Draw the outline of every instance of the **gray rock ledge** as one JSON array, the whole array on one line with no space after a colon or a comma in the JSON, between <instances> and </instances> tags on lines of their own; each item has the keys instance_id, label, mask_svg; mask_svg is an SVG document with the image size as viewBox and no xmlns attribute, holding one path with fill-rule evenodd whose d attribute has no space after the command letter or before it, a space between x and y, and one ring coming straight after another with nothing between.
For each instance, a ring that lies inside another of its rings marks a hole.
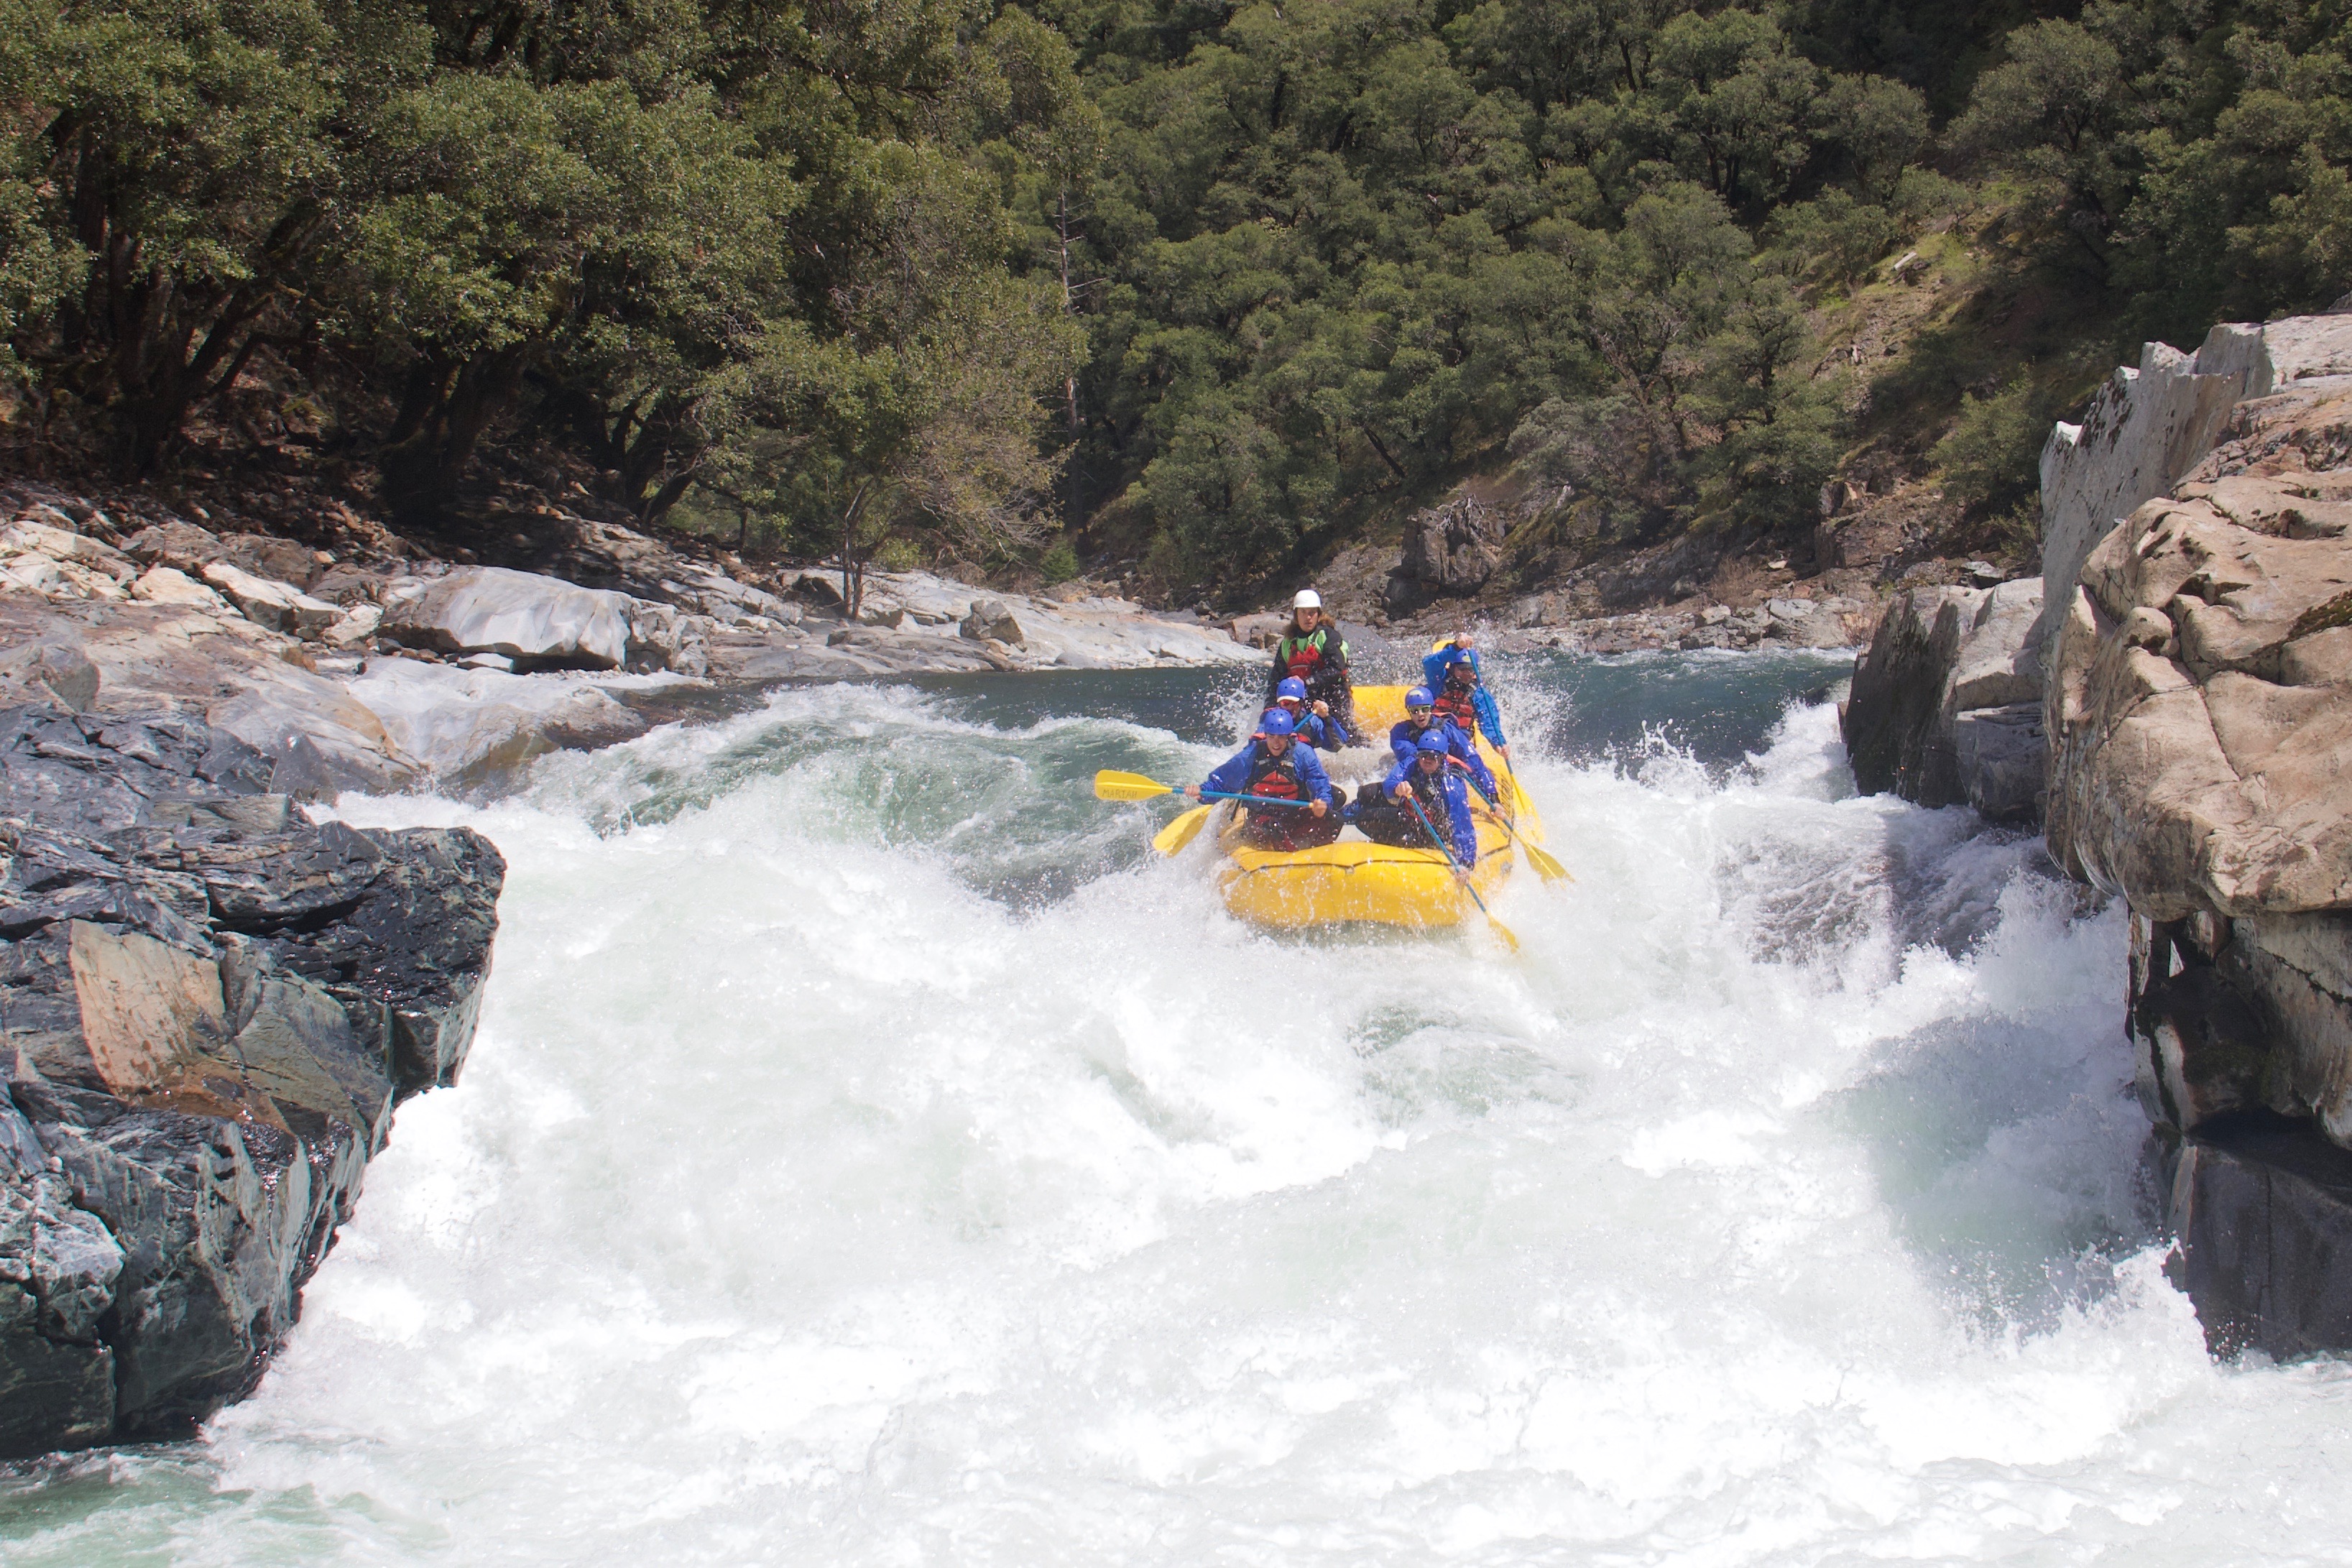
<instances>
[{"instance_id":1,"label":"gray rock ledge","mask_svg":"<svg viewBox=\"0 0 2352 1568\"><path fill-rule=\"evenodd\" d=\"M469 829L384 832L309 823L270 783L278 765L232 735L187 717L94 715L38 703L0 710L0 1459L179 1434L254 1388L299 1313L301 1290L353 1208L367 1162L383 1144L401 1099L455 1080L471 1044L505 868L496 847Z\"/></svg>"}]
</instances>

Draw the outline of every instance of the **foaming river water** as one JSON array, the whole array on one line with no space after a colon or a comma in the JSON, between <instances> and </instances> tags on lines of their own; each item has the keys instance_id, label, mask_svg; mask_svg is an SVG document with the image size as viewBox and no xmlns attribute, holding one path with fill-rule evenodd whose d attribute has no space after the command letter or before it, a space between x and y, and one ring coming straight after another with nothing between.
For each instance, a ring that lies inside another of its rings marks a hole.
<instances>
[{"instance_id":1,"label":"foaming river water","mask_svg":"<svg viewBox=\"0 0 2352 1568\"><path fill-rule=\"evenodd\" d=\"M1482 935L1266 937L1224 915L1199 857L1156 862L1143 843L1171 806L1097 804L1086 784L1103 766L1192 778L1223 753L1250 704L1235 677L1175 672L791 689L748 714L541 763L492 802L345 800L354 822L478 826L511 866L484 1026L461 1087L411 1101L262 1390L188 1445L87 1456L0 1472L0 1560L11 1564L580 1563L1318 1565L1956 1563L2199 1564L2346 1560L2352 1493L2341 1481L2352 1386L2340 1364L2216 1366L2159 1267L2120 1017L2124 925L2053 877L2035 840L1850 791L1819 658L1687 657L1497 661L1526 779L1576 884L1549 889L1522 870L1496 904L1526 950L1512 960Z\"/></svg>"}]
</instances>

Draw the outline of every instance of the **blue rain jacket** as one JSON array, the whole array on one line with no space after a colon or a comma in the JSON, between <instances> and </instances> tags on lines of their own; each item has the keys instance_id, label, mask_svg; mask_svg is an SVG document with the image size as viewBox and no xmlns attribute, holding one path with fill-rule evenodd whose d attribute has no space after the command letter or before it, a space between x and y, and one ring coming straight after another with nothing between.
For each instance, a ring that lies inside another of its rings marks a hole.
<instances>
[{"instance_id":1,"label":"blue rain jacket","mask_svg":"<svg viewBox=\"0 0 2352 1568\"><path fill-rule=\"evenodd\" d=\"M1448 811L1454 852L1464 869L1474 868L1478 857L1475 831L1469 803L1469 787L1461 771L1449 766L1440 770L1437 790ZM1406 786L1414 765L1407 763L1393 769L1381 784L1382 794L1392 799L1396 788ZM1444 830L1444 826L1433 821L1432 826Z\"/></svg>"},{"instance_id":2,"label":"blue rain jacket","mask_svg":"<svg viewBox=\"0 0 2352 1568\"><path fill-rule=\"evenodd\" d=\"M1448 742L1448 756L1459 760L1490 803L1497 798L1496 780L1478 754L1475 743L1448 718L1433 721ZM1416 753L1421 731L1409 719L1392 726L1388 741L1394 759L1400 764L1410 764Z\"/></svg>"},{"instance_id":3,"label":"blue rain jacket","mask_svg":"<svg viewBox=\"0 0 2352 1568\"><path fill-rule=\"evenodd\" d=\"M1507 745L1497 705L1483 683L1483 668L1475 650L1464 651L1449 645L1446 648L1424 656L1422 662L1424 683L1433 693L1444 684L1447 671L1452 664L1465 659L1481 674L1481 683L1473 689L1473 700L1479 729L1490 744L1499 749Z\"/></svg>"},{"instance_id":4,"label":"blue rain jacket","mask_svg":"<svg viewBox=\"0 0 2352 1568\"><path fill-rule=\"evenodd\" d=\"M1200 785L1204 792L1226 794L1243 793L1258 760L1260 742L1254 738L1243 750L1213 771ZM1332 797L1332 787L1327 773L1310 746L1301 745L1294 739L1289 753L1295 760L1298 773L1310 798L1328 805Z\"/></svg>"}]
</instances>

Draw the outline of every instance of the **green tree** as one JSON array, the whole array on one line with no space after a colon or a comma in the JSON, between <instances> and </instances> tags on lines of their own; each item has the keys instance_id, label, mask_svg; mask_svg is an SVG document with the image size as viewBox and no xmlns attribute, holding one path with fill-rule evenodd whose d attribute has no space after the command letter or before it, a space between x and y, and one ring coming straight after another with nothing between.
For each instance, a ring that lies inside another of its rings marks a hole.
<instances>
[{"instance_id":1,"label":"green tree","mask_svg":"<svg viewBox=\"0 0 2352 1568\"><path fill-rule=\"evenodd\" d=\"M23 8L10 15L12 94L39 93L17 108L18 121L39 127L12 148L16 168L31 171L32 201L16 195L10 264L26 304L38 288L58 310L53 334L17 337L50 385L106 414L118 459L135 471L152 472L168 456L191 409L231 386L268 338L273 309L296 290L323 237L337 183L337 154L326 125L339 79L353 61L310 0L121 2ZM46 293L67 241L87 258L84 288L64 298ZM40 209L50 237L44 246L21 231L30 208Z\"/></svg>"},{"instance_id":2,"label":"green tree","mask_svg":"<svg viewBox=\"0 0 2352 1568\"><path fill-rule=\"evenodd\" d=\"M2113 45L2080 23L2053 19L2020 27L2005 39L2006 60L1979 78L1967 111L1951 130L1954 142L2032 182L2042 192L2053 229L2081 268L2099 282L2106 279L2110 260L2109 237L2126 196L2118 136L2126 84L2122 56Z\"/></svg>"}]
</instances>

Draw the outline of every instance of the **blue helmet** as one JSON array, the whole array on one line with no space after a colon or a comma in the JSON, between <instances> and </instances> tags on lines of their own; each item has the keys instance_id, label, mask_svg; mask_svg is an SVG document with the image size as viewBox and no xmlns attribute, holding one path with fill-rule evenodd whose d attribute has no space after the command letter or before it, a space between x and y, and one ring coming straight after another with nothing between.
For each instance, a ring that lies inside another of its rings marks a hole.
<instances>
[{"instance_id":1,"label":"blue helmet","mask_svg":"<svg viewBox=\"0 0 2352 1568\"><path fill-rule=\"evenodd\" d=\"M1267 710L1262 716L1255 734L1261 738L1290 737L1296 732L1296 721L1288 711L1278 707Z\"/></svg>"},{"instance_id":2,"label":"blue helmet","mask_svg":"<svg viewBox=\"0 0 2352 1568\"><path fill-rule=\"evenodd\" d=\"M1430 730L1424 731L1416 742L1417 751L1423 754L1435 754L1442 757L1449 752L1450 748L1444 737L1433 727Z\"/></svg>"},{"instance_id":3,"label":"blue helmet","mask_svg":"<svg viewBox=\"0 0 2352 1568\"><path fill-rule=\"evenodd\" d=\"M1433 704L1433 694L1425 687L1416 687L1408 691L1404 699L1404 704L1407 710L1431 708Z\"/></svg>"},{"instance_id":4,"label":"blue helmet","mask_svg":"<svg viewBox=\"0 0 2352 1568\"><path fill-rule=\"evenodd\" d=\"M1296 700L1304 702L1307 696L1306 685L1300 678L1289 677L1281 680L1276 689L1276 700Z\"/></svg>"}]
</instances>

